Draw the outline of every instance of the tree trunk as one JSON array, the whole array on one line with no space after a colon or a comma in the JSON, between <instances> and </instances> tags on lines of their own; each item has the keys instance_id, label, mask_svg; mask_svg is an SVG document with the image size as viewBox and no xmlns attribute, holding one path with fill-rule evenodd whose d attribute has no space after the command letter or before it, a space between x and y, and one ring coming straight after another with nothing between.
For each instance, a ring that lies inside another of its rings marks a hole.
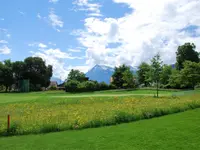
<instances>
[{"instance_id":1,"label":"tree trunk","mask_svg":"<svg viewBox=\"0 0 200 150\"><path fill-rule=\"evenodd\" d=\"M158 97L158 89L159 91L158 86L158 80L157 83L157 99Z\"/></svg>"}]
</instances>

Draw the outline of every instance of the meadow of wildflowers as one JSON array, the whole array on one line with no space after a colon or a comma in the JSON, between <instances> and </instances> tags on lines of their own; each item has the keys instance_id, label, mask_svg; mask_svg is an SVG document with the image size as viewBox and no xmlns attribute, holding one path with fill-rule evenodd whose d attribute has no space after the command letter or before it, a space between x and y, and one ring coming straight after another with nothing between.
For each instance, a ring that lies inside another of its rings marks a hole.
<instances>
[{"instance_id":1,"label":"meadow of wildflowers","mask_svg":"<svg viewBox=\"0 0 200 150\"><path fill-rule=\"evenodd\" d=\"M58 131L80 129L97 127L111 125L139 120L142 119L147 119L160 116L184 111L190 109L200 107L200 94L197 93L184 96L168 96L157 98L151 96L121 97L95 97L75 98L71 99L67 98L56 98L40 97L40 99L46 99L39 101L39 97L37 97L37 100L31 100L30 96L30 101L13 102L5 103L0 104L0 135L11 135L30 134L41 133L54 132ZM11 118L11 124L9 133L7 133L7 115L10 114Z\"/></svg>"}]
</instances>

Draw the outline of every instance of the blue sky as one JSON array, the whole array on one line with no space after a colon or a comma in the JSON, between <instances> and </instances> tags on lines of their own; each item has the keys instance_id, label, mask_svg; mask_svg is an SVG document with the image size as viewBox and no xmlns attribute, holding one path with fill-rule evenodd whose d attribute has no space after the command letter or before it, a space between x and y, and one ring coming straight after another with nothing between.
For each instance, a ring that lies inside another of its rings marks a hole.
<instances>
[{"instance_id":1,"label":"blue sky","mask_svg":"<svg viewBox=\"0 0 200 150\"><path fill-rule=\"evenodd\" d=\"M186 42L194 42L197 46L198 51L200 48L200 17L198 16L200 8L200 0L162 0L151 0L149 1L143 0L56 0L2 0L0 3L0 61L7 59L11 59L12 61L21 60L29 56L38 56L43 58L47 64L53 65L54 69L54 76L65 78L72 67L85 72L96 64L102 64L110 66L117 66L124 63L128 65L137 66L143 61L148 61L159 51L165 63L174 63L175 59L175 53L177 46Z\"/></svg>"}]
</instances>

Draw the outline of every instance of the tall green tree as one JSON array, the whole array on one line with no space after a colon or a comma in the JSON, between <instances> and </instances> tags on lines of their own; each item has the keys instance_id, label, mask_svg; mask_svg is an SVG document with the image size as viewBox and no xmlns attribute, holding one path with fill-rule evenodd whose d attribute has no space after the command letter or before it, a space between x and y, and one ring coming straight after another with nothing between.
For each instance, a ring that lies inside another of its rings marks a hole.
<instances>
[{"instance_id":1,"label":"tall green tree","mask_svg":"<svg viewBox=\"0 0 200 150\"><path fill-rule=\"evenodd\" d=\"M84 73L83 73L78 70L76 70L72 69L68 75L67 82L73 80L75 80L79 82L83 82L86 81L86 77Z\"/></svg>"},{"instance_id":2,"label":"tall green tree","mask_svg":"<svg viewBox=\"0 0 200 150\"><path fill-rule=\"evenodd\" d=\"M197 63L189 61L185 61L183 65L184 65L184 69L181 70L181 73L182 81L184 81L187 86L192 88L194 89L196 85L198 85L200 82L200 63Z\"/></svg>"},{"instance_id":3,"label":"tall green tree","mask_svg":"<svg viewBox=\"0 0 200 150\"><path fill-rule=\"evenodd\" d=\"M166 86L170 85L169 84L169 80L172 73L172 66L168 65L164 64L166 65L163 65L162 71L160 75L160 83Z\"/></svg>"},{"instance_id":4,"label":"tall green tree","mask_svg":"<svg viewBox=\"0 0 200 150\"><path fill-rule=\"evenodd\" d=\"M25 70L25 65L23 61L15 61L17 62L13 62L12 66L13 74L14 78L15 88L19 89L19 81L23 79L23 77Z\"/></svg>"},{"instance_id":5,"label":"tall green tree","mask_svg":"<svg viewBox=\"0 0 200 150\"><path fill-rule=\"evenodd\" d=\"M23 75L25 71L25 63L22 61L15 61L17 62L13 62L12 67L12 69L14 74L15 80L18 80L23 79Z\"/></svg>"},{"instance_id":6,"label":"tall green tree","mask_svg":"<svg viewBox=\"0 0 200 150\"><path fill-rule=\"evenodd\" d=\"M139 84L144 84L145 86L146 87L150 85L149 81L148 80L148 72L149 72L151 68L150 65L144 62L142 62L138 68L137 74L138 76L138 80Z\"/></svg>"},{"instance_id":7,"label":"tall green tree","mask_svg":"<svg viewBox=\"0 0 200 150\"><path fill-rule=\"evenodd\" d=\"M132 88L136 87L135 80L137 78L134 78L133 74L130 69L131 68L127 69L124 73L123 71L123 78L122 76L123 82L123 88Z\"/></svg>"},{"instance_id":8,"label":"tall green tree","mask_svg":"<svg viewBox=\"0 0 200 150\"><path fill-rule=\"evenodd\" d=\"M4 65L1 61L0 64L0 85L3 86L3 79L4 81L3 76L3 71Z\"/></svg>"},{"instance_id":9,"label":"tall green tree","mask_svg":"<svg viewBox=\"0 0 200 150\"><path fill-rule=\"evenodd\" d=\"M118 88L123 88L124 81L123 76L124 76L124 72L127 70L131 70L129 69L131 68L123 64L122 66L116 67L115 68L114 72L112 76L113 82L112 80L112 84L116 86Z\"/></svg>"},{"instance_id":10,"label":"tall green tree","mask_svg":"<svg viewBox=\"0 0 200 150\"><path fill-rule=\"evenodd\" d=\"M172 88L179 89L184 87L185 86L181 79L182 79L181 76L180 70L173 69L172 72L171 76L170 74L169 82L169 86Z\"/></svg>"},{"instance_id":11,"label":"tall green tree","mask_svg":"<svg viewBox=\"0 0 200 150\"><path fill-rule=\"evenodd\" d=\"M42 58L38 57L29 57L24 60L24 66L25 72L23 74L23 79L29 79L31 86L32 90L40 90L37 88L43 87L43 86L46 87L49 85L51 76L52 76L52 67L51 65L47 66L46 65ZM39 84L39 87L38 86Z\"/></svg>"},{"instance_id":12,"label":"tall green tree","mask_svg":"<svg viewBox=\"0 0 200 150\"><path fill-rule=\"evenodd\" d=\"M10 89L11 86L14 82L12 67L12 62L10 60L6 60L2 63L0 63L0 83L5 86L6 91L7 93L8 89Z\"/></svg>"},{"instance_id":13,"label":"tall green tree","mask_svg":"<svg viewBox=\"0 0 200 150\"><path fill-rule=\"evenodd\" d=\"M152 82L156 83L157 95L158 98L159 90L160 77L162 70L162 63L159 52L158 54L153 57L151 61L151 78Z\"/></svg>"},{"instance_id":14,"label":"tall green tree","mask_svg":"<svg viewBox=\"0 0 200 150\"><path fill-rule=\"evenodd\" d=\"M176 68L179 70L183 69L183 64L186 60L194 62L198 62L196 63L200 62L199 54L196 50L195 52L196 46L192 43L186 43L183 45L178 47L178 49L176 53L176 60L177 60L176 64Z\"/></svg>"}]
</instances>

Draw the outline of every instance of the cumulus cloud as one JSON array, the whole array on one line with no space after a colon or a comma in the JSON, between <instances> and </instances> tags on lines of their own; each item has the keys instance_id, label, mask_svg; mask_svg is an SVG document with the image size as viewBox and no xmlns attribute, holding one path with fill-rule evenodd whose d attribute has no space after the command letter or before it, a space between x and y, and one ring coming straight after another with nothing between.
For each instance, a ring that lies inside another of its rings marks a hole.
<instances>
[{"instance_id":1,"label":"cumulus cloud","mask_svg":"<svg viewBox=\"0 0 200 150\"><path fill-rule=\"evenodd\" d=\"M41 57L47 64L48 65L52 65L53 67L53 74L54 72L53 76L57 77L61 77L63 81L67 76L70 70L70 69L65 62L66 59L84 59L81 57L77 57L73 56L72 57L70 53L67 53L62 51L58 48L54 49L51 48L46 50L42 50L35 52L31 51L31 53L32 53L34 57ZM81 66L80 68L82 69Z\"/></svg>"},{"instance_id":2,"label":"cumulus cloud","mask_svg":"<svg viewBox=\"0 0 200 150\"><path fill-rule=\"evenodd\" d=\"M49 0L50 3L56 3L60 0Z\"/></svg>"},{"instance_id":3,"label":"cumulus cloud","mask_svg":"<svg viewBox=\"0 0 200 150\"><path fill-rule=\"evenodd\" d=\"M137 66L143 61L148 61L159 51L164 62L170 64L175 62L175 53L178 46L187 42L193 42L197 45L197 50L200 50L200 36L193 36L181 30L190 25L200 27L200 19L199 15L200 5L200 0L153 0L149 1L143 0L112 0L116 3L123 3L127 4L129 8L132 8L132 12L120 18L106 18L90 17L86 18L84 23L85 29L83 30L77 30L76 35L78 35L77 39L86 49L87 65L96 64L106 64L114 66L120 65L124 63L128 65ZM114 47L109 47L110 43L118 45ZM83 4L87 3L87 0L82 0ZM198 34L199 28L194 31Z\"/></svg>"},{"instance_id":4,"label":"cumulus cloud","mask_svg":"<svg viewBox=\"0 0 200 150\"><path fill-rule=\"evenodd\" d=\"M11 49L5 45L4 45L0 47L0 54L2 54L6 55L11 53Z\"/></svg>"},{"instance_id":5,"label":"cumulus cloud","mask_svg":"<svg viewBox=\"0 0 200 150\"><path fill-rule=\"evenodd\" d=\"M38 13L37 16L38 19L42 19L42 15L41 17L40 13Z\"/></svg>"},{"instance_id":6,"label":"cumulus cloud","mask_svg":"<svg viewBox=\"0 0 200 150\"><path fill-rule=\"evenodd\" d=\"M43 49L49 47L45 44L40 42L34 42L27 45L30 47L37 47L41 49Z\"/></svg>"},{"instance_id":7,"label":"cumulus cloud","mask_svg":"<svg viewBox=\"0 0 200 150\"><path fill-rule=\"evenodd\" d=\"M18 12L23 16L25 15L25 12L19 10Z\"/></svg>"},{"instance_id":8,"label":"cumulus cloud","mask_svg":"<svg viewBox=\"0 0 200 150\"><path fill-rule=\"evenodd\" d=\"M0 44L7 44L8 42L4 40L0 40Z\"/></svg>"},{"instance_id":9,"label":"cumulus cloud","mask_svg":"<svg viewBox=\"0 0 200 150\"><path fill-rule=\"evenodd\" d=\"M43 44L44 43L39 43L38 47L41 48L47 48L47 45Z\"/></svg>"},{"instance_id":10,"label":"cumulus cloud","mask_svg":"<svg viewBox=\"0 0 200 150\"><path fill-rule=\"evenodd\" d=\"M68 49L69 52L73 52L78 53L82 51L79 49Z\"/></svg>"},{"instance_id":11,"label":"cumulus cloud","mask_svg":"<svg viewBox=\"0 0 200 150\"><path fill-rule=\"evenodd\" d=\"M55 13L54 9L51 9L49 13L49 16L48 16L50 23L54 29L56 29L59 33L61 27L62 29L64 25L64 22L60 19L62 18L55 14Z\"/></svg>"},{"instance_id":12,"label":"cumulus cloud","mask_svg":"<svg viewBox=\"0 0 200 150\"><path fill-rule=\"evenodd\" d=\"M92 16L99 17L103 15L101 13L100 10L101 5L97 3L92 3L88 1L90 0L75 0L73 4L77 6L78 7L74 10L85 11L86 11L88 15L88 16Z\"/></svg>"}]
</instances>

